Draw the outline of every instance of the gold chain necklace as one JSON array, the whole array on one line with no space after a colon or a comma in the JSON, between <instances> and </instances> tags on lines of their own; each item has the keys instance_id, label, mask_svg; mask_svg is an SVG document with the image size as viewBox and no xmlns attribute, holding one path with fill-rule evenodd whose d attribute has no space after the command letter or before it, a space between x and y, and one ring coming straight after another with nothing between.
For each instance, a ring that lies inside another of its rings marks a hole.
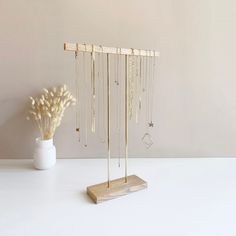
<instances>
[{"instance_id":1,"label":"gold chain necklace","mask_svg":"<svg viewBox=\"0 0 236 236\"><path fill-rule=\"evenodd\" d=\"M121 121L121 78L120 80L121 74L120 76L121 68L121 50L118 50L118 48L116 49L117 53L117 54L114 61L115 63L114 67L115 69L115 81L116 103L115 108L116 126L116 131L118 140L117 144L118 152L118 165L120 168L121 162L120 163L121 152L121 141L120 143L121 135L120 129Z\"/></svg>"},{"instance_id":2,"label":"gold chain necklace","mask_svg":"<svg viewBox=\"0 0 236 236\"><path fill-rule=\"evenodd\" d=\"M101 142L104 143L105 143L106 131L106 99L106 95L105 91L106 91L105 85L106 85L105 81L104 66L105 66L104 59L103 48L101 45L102 50L101 67L102 67L101 72L102 87L101 91L102 97L102 108L99 109L103 110L101 112L101 131L99 137Z\"/></svg>"},{"instance_id":3,"label":"gold chain necklace","mask_svg":"<svg viewBox=\"0 0 236 236\"><path fill-rule=\"evenodd\" d=\"M96 73L95 68L95 56L94 45L92 45L91 60L91 129L92 133L95 133L95 128L96 116L95 118L96 112L96 106L95 108L96 102L96 93L95 76Z\"/></svg>"},{"instance_id":4,"label":"gold chain necklace","mask_svg":"<svg viewBox=\"0 0 236 236\"><path fill-rule=\"evenodd\" d=\"M76 73L75 72L76 76L75 78L76 82L75 80L76 92L76 102L77 100L76 109L76 130L78 133L78 140L80 143L80 95L79 90L80 86L79 71L79 55L77 50L75 53L75 63L76 63L75 67Z\"/></svg>"},{"instance_id":5,"label":"gold chain necklace","mask_svg":"<svg viewBox=\"0 0 236 236\"><path fill-rule=\"evenodd\" d=\"M134 51L132 48L132 54L133 55L129 56L129 76L128 80L129 82L128 86L129 90L128 107L128 112L130 121L132 119L134 107L133 108L134 103L135 87L135 62Z\"/></svg>"},{"instance_id":6,"label":"gold chain necklace","mask_svg":"<svg viewBox=\"0 0 236 236\"><path fill-rule=\"evenodd\" d=\"M152 73L151 77L152 75L151 81L150 96L151 96L150 101L151 99L150 104L150 118L149 127L154 127L153 118L153 107L154 93L154 89L155 85L154 83L156 71L155 72L156 68L156 59L154 56L152 59ZM154 53L155 55L155 52Z\"/></svg>"},{"instance_id":7,"label":"gold chain necklace","mask_svg":"<svg viewBox=\"0 0 236 236\"><path fill-rule=\"evenodd\" d=\"M97 132L98 138L100 138L101 126L100 126L101 110L100 104L101 100L100 95L101 97L101 77L100 72L101 64L100 66L101 62L101 56L99 51L97 58L96 69L97 75L96 73L97 79L96 77L97 89L97 108L98 106L97 111Z\"/></svg>"},{"instance_id":8,"label":"gold chain necklace","mask_svg":"<svg viewBox=\"0 0 236 236\"><path fill-rule=\"evenodd\" d=\"M84 107L85 113L84 111L85 117L85 128L84 137L85 135L84 140L84 146L87 147L88 143L88 123L87 119L88 113L88 103L87 99L88 95L88 83L87 79L88 81L86 70L87 69L86 66L86 55L84 51L83 53L83 66L84 82L85 87L84 92L85 94L84 99L85 97L84 102ZM85 52L86 50L86 43L85 45Z\"/></svg>"},{"instance_id":9,"label":"gold chain necklace","mask_svg":"<svg viewBox=\"0 0 236 236\"><path fill-rule=\"evenodd\" d=\"M141 55L140 57L140 65L139 80L139 98L138 103L139 115L140 115L142 107L142 88L143 72L143 59Z\"/></svg>"},{"instance_id":10,"label":"gold chain necklace","mask_svg":"<svg viewBox=\"0 0 236 236\"><path fill-rule=\"evenodd\" d=\"M151 81L152 69L151 57L150 56L151 52L149 50L149 54L148 61L146 61L146 75L145 73L146 87L145 91L146 93L146 121L145 123L146 127L146 131L142 138L142 142L143 142L147 149L151 147L153 144L152 137L150 133L149 132L149 127L153 127L149 125L152 123L149 123L150 115L150 92L152 85Z\"/></svg>"}]
</instances>

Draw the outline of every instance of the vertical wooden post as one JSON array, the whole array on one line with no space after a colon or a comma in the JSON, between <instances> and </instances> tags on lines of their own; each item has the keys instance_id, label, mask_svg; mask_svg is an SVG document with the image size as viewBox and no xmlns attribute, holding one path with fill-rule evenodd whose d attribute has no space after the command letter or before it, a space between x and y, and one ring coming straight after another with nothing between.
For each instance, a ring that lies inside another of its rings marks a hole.
<instances>
[{"instance_id":1,"label":"vertical wooden post","mask_svg":"<svg viewBox=\"0 0 236 236\"><path fill-rule=\"evenodd\" d=\"M107 163L107 179L108 177L107 186L109 189L110 185L110 66L109 59L109 55L107 52L107 146L108 150Z\"/></svg>"},{"instance_id":2,"label":"vertical wooden post","mask_svg":"<svg viewBox=\"0 0 236 236\"><path fill-rule=\"evenodd\" d=\"M128 173L127 173L128 171L128 95L128 68L129 70L128 61L128 55L125 55L125 182L127 182L128 178L127 179Z\"/></svg>"}]
</instances>

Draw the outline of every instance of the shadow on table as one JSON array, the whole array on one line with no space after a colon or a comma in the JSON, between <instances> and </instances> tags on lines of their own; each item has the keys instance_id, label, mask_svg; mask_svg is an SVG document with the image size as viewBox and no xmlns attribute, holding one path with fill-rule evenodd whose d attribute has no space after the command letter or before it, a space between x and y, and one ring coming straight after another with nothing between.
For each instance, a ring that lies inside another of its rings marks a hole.
<instances>
[{"instance_id":1,"label":"shadow on table","mask_svg":"<svg viewBox=\"0 0 236 236\"><path fill-rule=\"evenodd\" d=\"M82 200L86 201L85 202L94 204L94 203L91 198L87 195L86 191L82 191L80 192L79 193L81 199L82 197Z\"/></svg>"}]
</instances>

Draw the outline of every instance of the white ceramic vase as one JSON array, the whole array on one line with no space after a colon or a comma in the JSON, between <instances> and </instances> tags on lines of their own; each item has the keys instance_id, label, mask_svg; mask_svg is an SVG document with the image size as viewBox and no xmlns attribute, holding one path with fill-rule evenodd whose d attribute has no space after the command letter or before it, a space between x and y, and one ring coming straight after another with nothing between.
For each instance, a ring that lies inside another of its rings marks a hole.
<instances>
[{"instance_id":1,"label":"white ceramic vase","mask_svg":"<svg viewBox=\"0 0 236 236\"><path fill-rule=\"evenodd\" d=\"M56 161L56 149L54 145L53 144L53 139L45 140L40 139L42 138L37 138L36 141L36 147L34 153L34 167L37 169L41 170L45 170L50 168L55 165Z\"/></svg>"}]
</instances>

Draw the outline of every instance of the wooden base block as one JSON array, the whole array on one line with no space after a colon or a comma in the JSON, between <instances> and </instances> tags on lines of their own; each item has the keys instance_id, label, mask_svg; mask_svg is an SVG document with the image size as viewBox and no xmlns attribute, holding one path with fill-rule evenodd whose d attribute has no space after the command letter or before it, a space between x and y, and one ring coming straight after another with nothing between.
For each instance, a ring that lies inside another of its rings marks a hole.
<instances>
[{"instance_id":1,"label":"wooden base block","mask_svg":"<svg viewBox=\"0 0 236 236\"><path fill-rule=\"evenodd\" d=\"M135 175L132 175L127 177L127 182L125 182L125 178L116 179L111 181L110 180L110 185L109 189L108 186L107 182L87 187L87 193L90 197L95 203L99 203L116 198L122 196L126 195L133 192L141 190L147 188L147 182L146 182L140 178Z\"/></svg>"}]
</instances>

